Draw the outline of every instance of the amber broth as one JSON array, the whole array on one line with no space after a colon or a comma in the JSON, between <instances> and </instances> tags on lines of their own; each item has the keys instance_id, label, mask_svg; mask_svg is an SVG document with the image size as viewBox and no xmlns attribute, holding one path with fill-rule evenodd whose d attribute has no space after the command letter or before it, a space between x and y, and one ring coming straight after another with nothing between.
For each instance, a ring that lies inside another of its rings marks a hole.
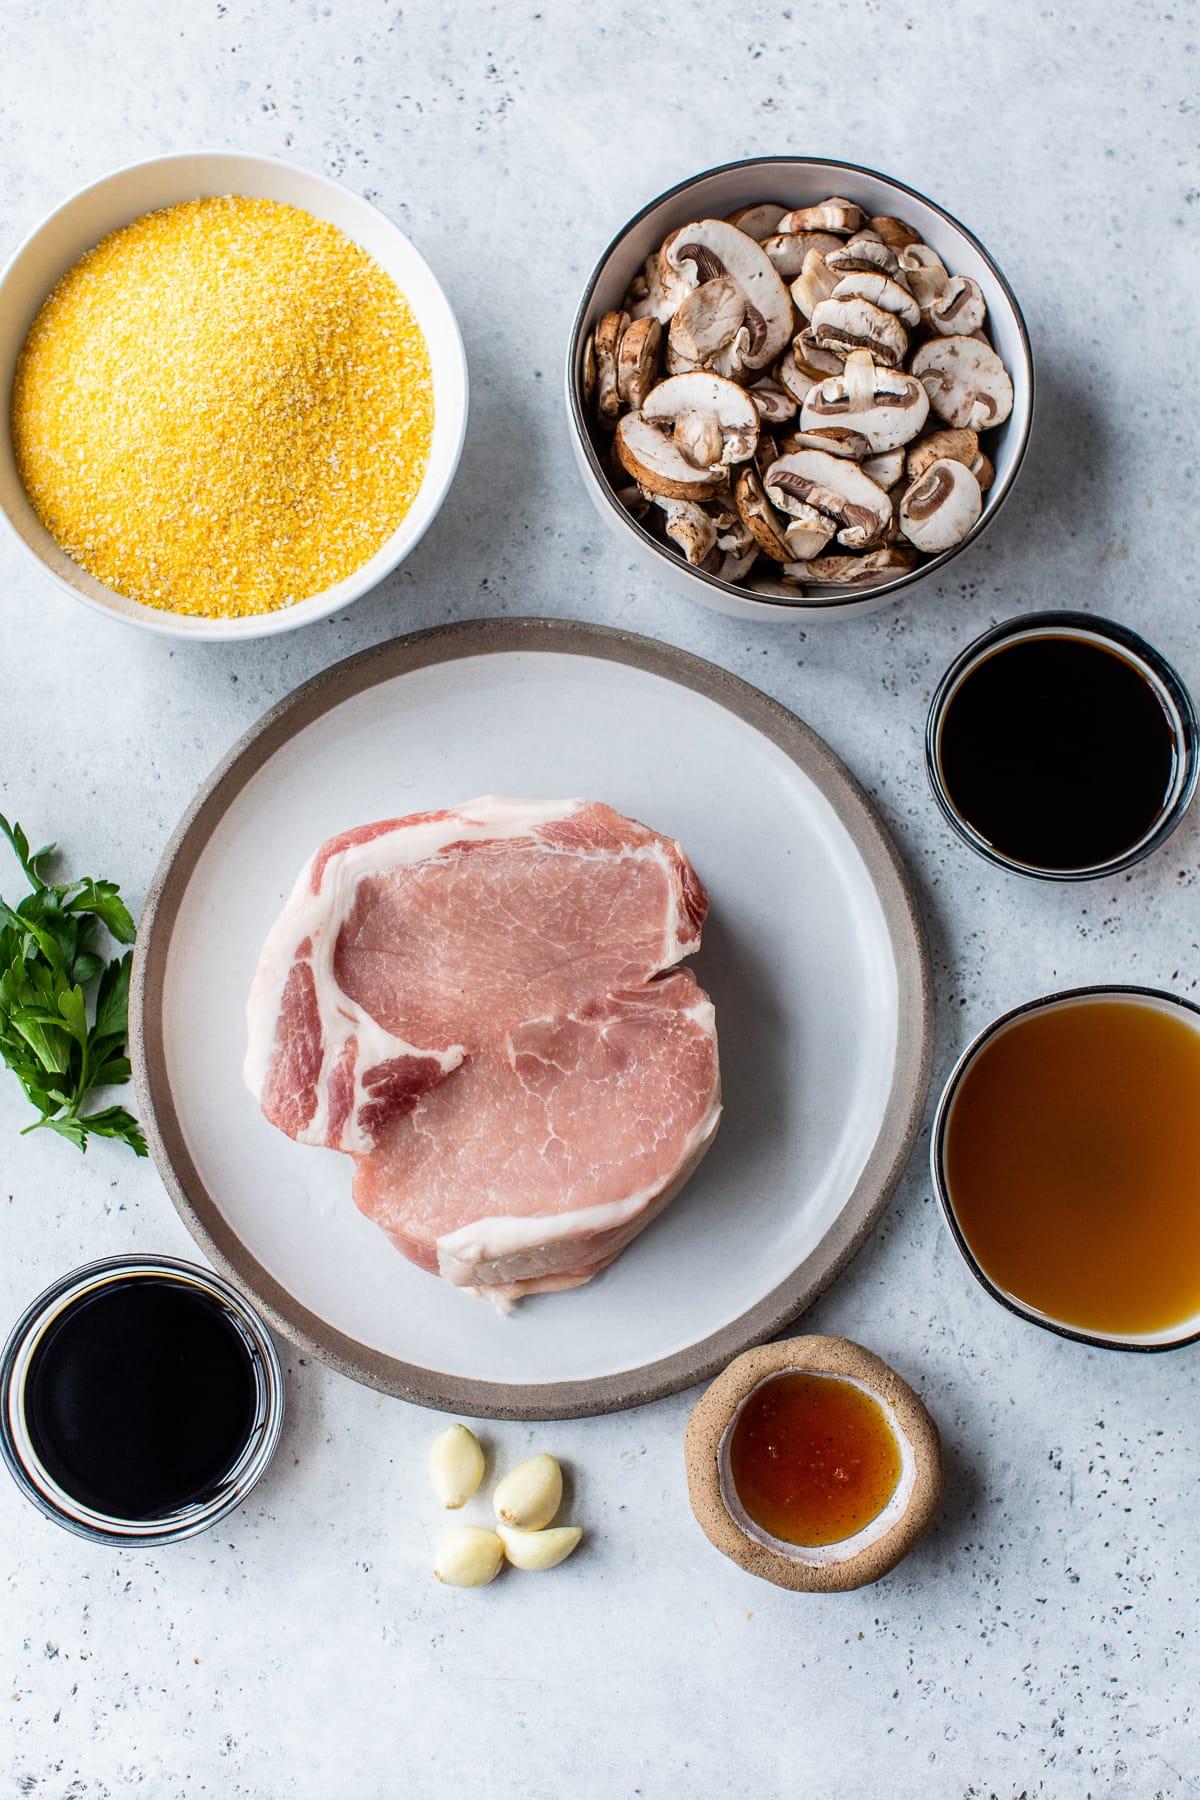
<instances>
[{"instance_id":1,"label":"amber broth","mask_svg":"<svg viewBox=\"0 0 1200 1800\"><path fill-rule=\"evenodd\" d=\"M1155 1334L1200 1314L1200 1027L1150 1002L1082 999L1031 1012L1000 1031L985 1045L963 1078L948 1118L944 1151L945 1176L953 1212L972 1254L994 1286L1064 1325L1108 1335Z\"/></svg>"},{"instance_id":2,"label":"amber broth","mask_svg":"<svg viewBox=\"0 0 1200 1800\"><path fill-rule=\"evenodd\" d=\"M793 1371L770 1378L751 1393L739 1416L729 1443L729 1469L737 1494L748 1516L764 1530L784 1542L810 1547L835 1543L857 1534L883 1510L897 1485L902 1467L897 1440L878 1402L861 1388L840 1378Z\"/></svg>"}]
</instances>

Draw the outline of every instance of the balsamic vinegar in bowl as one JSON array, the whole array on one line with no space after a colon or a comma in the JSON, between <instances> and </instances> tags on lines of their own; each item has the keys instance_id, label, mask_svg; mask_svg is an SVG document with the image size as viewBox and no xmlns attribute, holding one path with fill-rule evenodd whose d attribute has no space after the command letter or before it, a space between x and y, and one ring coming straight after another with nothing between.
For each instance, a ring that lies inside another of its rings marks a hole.
<instances>
[{"instance_id":1,"label":"balsamic vinegar in bowl","mask_svg":"<svg viewBox=\"0 0 1200 1800\"><path fill-rule=\"evenodd\" d=\"M1196 714L1180 677L1153 648L1124 627L1083 614L1040 614L995 628L966 650L943 679L930 710L926 758L936 800L959 834L988 859L1025 874L1060 880L1082 879L1122 869L1148 855L1179 822L1196 783Z\"/></svg>"}]
</instances>

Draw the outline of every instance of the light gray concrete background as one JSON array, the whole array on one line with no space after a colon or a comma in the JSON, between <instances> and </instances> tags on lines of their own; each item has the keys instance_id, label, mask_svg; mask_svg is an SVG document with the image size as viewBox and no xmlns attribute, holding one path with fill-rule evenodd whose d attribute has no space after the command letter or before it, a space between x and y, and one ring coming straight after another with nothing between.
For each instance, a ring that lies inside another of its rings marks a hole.
<instances>
[{"instance_id":1,"label":"light gray concrete background","mask_svg":"<svg viewBox=\"0 0 1200 1800\"><path fill-rule=\"evenodd\" d=\"M178 648L90 616L0 544L0 805L140 902L166 836L207 769L264 708L334 659L415 626L505 612L580 616L637 628L717 659L799 711L865 780L905 851L925 899L939 992L938 1080L968 1036L1006 1005L1058 984L1116 979L1196 989L1200 812L1150 862L1119 881L1059 889L1024 885L981 864L948 836L926 792L919 747L930 690L954 651L993 620L1050 603L1097 609L1142 627L1200 687L1194 381L1200 125L1196 6L841 0L644 5L307 3L9 2L0 9L0 237L7 252L57 201L113 164L177 148L226 145L291 157L364 191L408 230L440 275L463 324L474 386L470 439L450 504L406 567L342 618L258 646ZM435 1520L422 1465L438 1420L289 1357L290 1415L280 1456L250 1504L213 1534L161 1556L108 1554L62 1535L0 1483L0 1790L41 1800L207 1795L257 1800L352 1800L405 1794L711 1800L724 1796L1180 1797L1199 1793L1196 1512L1200 1357L1116 1357L1061 1343L995 1309L963 1272L931 1200L924 1141L876 1238L805 1325L860 1337L916 1383L944 1429L950 1480L941 1523L908 1564L872 1591L830 1598L787 1596L738 1572L709 1548L690 1518L680 1464L688 1396L610 1420L486 1432L501 1463L542 1445L568 1459L588 1546L554 1578L511 1576L481 1595L438 1590L429 1574ZM818 631L726 621L660 590L595 519L569 456L559 383L567 325L592 258L633 209L687 173L739 155L787 151L843 157L894 172L962 216L992 249L1025 305L1041 389L1031 455L1000 521L951 573L880 616ZM0 1302L6 1319L57 1272L108 1251L191 1248L152 1171L120 1152L17 1137L23 1106L0 1079Z\"/></svg>"}]
</instances>

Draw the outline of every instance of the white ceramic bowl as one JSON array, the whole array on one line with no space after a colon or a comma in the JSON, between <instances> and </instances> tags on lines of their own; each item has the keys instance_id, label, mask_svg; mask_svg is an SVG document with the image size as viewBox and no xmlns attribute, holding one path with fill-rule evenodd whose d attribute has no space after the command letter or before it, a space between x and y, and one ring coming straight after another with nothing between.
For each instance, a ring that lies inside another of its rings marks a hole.
<instances>
[{"instance_id":1,"label":"white ceramic bowl","mask_svg":"<svg viewBox=\"0 0 1200 1800\"><path fill-rule=\"evenodd\" d=\"M973 235L939 206L905 185L868 169L829 160L786 156L757 158L718 167L679 184L647 205L609 244L589 277L572 330L566 368L567 404L576 459L596 509L648 567L694 598L724 613L759 619L789 619L799 623L872 611L943 566L987 527L1013 485L1026 448L1032 420L1034 389L1033 361L1027 331L1016 298L996 263ZM771 201L794 209L836 194L858 203L869 215L894 214L909 222L939 254L950 272L977 280L987 303L989 336L1012 377L1015 401L1009 420L985 442L997 473L976 526L958 546L922 562L916 570L870 588L825 588L810 596L781 598L729 583L692 567L637 522L616 497L600 459L607 438L596 431L582 398L583 347L601 314L617 306L646 258L672 230L694 219L725 216L739 206Z\"/></svg>"},{"instance_id":2,"label":"white ceramic bowl","mask_svg":"<svg viewBox=\"0 0 1200 1800\"><path fill-rule=\"evenodd\" d=\"M296 206L338 227L392 276L410 304L426 338L432 366L435 403L434 431L426 477L407 516L378 552L346 580L279 611L235 619L186 617L133 601L99 582L68 557L36 518L17 471L9 429L0 430L0 512L28 552L75 598L108 615L176 638L236 640L278 634L336 612L373 587L404 559L424 534L443 503L457 469L467 426L468 388L465 354L454 313L431 269L403 233L368 202L335 181L271 158L232 152L198 152L157 158L119 169L87 187L52 213L21 245L0 277L0 394L7 423L15 363L35 314L56 280L105 235L150 211L195 198L235 194L266 198Z\"/></svg>"}]
</instances>

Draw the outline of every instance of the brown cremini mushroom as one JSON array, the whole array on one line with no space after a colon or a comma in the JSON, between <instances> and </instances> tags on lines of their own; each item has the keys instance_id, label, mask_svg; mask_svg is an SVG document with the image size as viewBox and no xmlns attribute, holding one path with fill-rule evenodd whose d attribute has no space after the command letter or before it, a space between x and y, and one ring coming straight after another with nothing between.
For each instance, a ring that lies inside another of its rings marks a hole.
<instances>
[{"instance_id":1,"label":"brown cremini mushroom","mask_svg":"<svg viewBox=\"0 0 1200 1800\"><path fill-rule=\"evenodd\" d=\"M706 219L684 226L667 240L660 255L665 283L667 269L690 288L727 275L740 290L749 342L740 357L745 368L762 370L782 352L792 332L793 318L789 292L770 259L755 240L723 220Z\"/></svg>"},{"instance_id":2,"label":"brown cremini mushroom","mask_svg":"<svg viewBox=\"0 0 1200 1800\"><path fill-rule=\"evenodd\" d=\"M907 490L900 501L899 522L905 537L919 549L932 554L951 548L965 538L981 515L982 497L977 479L963 463L943 458L933 464Z\"/></svg>"},{"instance_id":3,"label":"brown cremini mushroom","mask_svg":"<svg viewBox=\"0 0 1200 1800\"><path fill-rule=\"evenodd\" d=\"M838 524L838 542L849 549L866 549L879 542L892 522L893 506L886 493L852 461L837 457L824 450L803 449L780 457L767 471L763 483L770 501L780 509L793 514L797 505L812 506Z\"/></svg>"},{"instance_id":4,"label":"brown cremini mushroom","mask_svg":"<svg viewBox=\"0 0 1200 1800\"><path fill-rule=\"evenodd\" d=\"M929 410L929 399L920 381L899 371L877 367L869 351L854 351L848 356L841 375L827 378L812 388L802 404L800 422L802 431L811 433L846 427L866 440L868 451L876 453L896 449L911 441L923 429Z\"/></svg>"},{"instance_id":5,"label":"brown cremini mushroom","mask_svg":"<svg viewBox=\"0 0 1200 1800\"><path fill-rule=\"evenodd\" d=\"M912 371L924 384L934 411L946 424L982 431L1003 423L1009 416L1013 402L1013 385L1003 362L986 341L969 336L953 335L934 338L920 348L912 361Z\"/></svg>"},{"instance_id":6,"label":"brown cremini mushroom","mask_svg":"<svg viewBox=\"0 0 1200 1800\"><path fill-rule=\"evenodd\" d=\"M822 231L841 236L850 236L861 229L864 218L861 208L846 199L834 196L816 205L796 209L786 214L777 224L776 231L784 234L811 231Z\"/></svg>"}]
</instances>

